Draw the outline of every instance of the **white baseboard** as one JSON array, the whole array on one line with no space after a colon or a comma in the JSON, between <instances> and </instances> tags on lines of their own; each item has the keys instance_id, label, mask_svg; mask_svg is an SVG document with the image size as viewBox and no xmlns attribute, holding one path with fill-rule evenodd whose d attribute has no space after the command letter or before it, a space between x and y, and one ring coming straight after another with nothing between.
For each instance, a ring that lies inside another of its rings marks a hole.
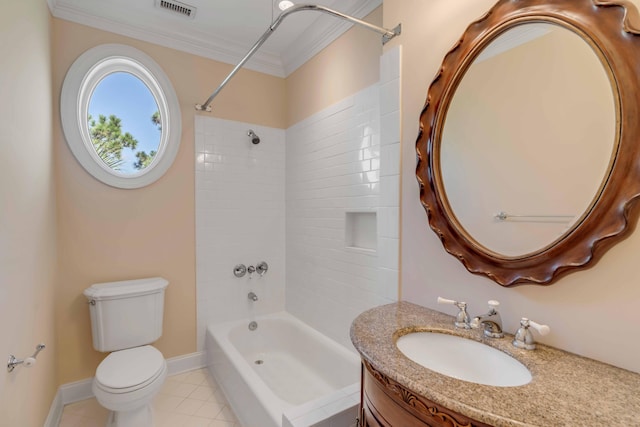
<instances>
[{"instance_id":1,"label":"white baseboard","mask_svg":"<svg viewBox=\"0 0 640 427\"><path fill-rule=\"evenodd\" d=\"M65 405L87 399L94 397L92 389L92 384L93 378L89 378L87 379L71 383L64 384L59 387L59 392L62 398L62 404Z\"/></svg>"},{"instance_id":2,"label":"white baseboard","mask_svg":"<svg viewBox=\"0 0 640 427\"><path fill-rule=\"evenodd\" d=\"M92 389L92 385L93 377L80 381L64 384L60 386L52 403L50 409L48 416L43 427L57 427L58 425L65 405L94 397ZM168 375L173 375L188 371L202 368L206 366L206 357L205 352L198 352L167 359Z\"/></svg>"},{"instance_id":3,"label":"white baseboard","mask_svg":"<svg viewBox=\"0 0 640 427\"><path fill-rule=\"evenodd\" d=\"M168 371L168 375L173 375L188 371L202 368L206 366L206 355L204 351L199 351L201 352L197 352L167 359Z\"/></svg>"},{"instance_id":4,"label":"white baseboard","mask_svg":"<svg viewBox=\"0 0 640 427\"><path fill-rule=\"evenodd\" d=\"M62 402L62 395L59 389L51 405L50 410L44 424L44 427L58 427L60 422L64 406Z\"/></svg>"},{"instance_id":5,"label":"white baseboard","mask_svg":"<svg viewBox=\"0 0 640 427\"><path fill-rule=\"evenodd\" d=\"M92 378L88 379L66 384L60 386L50 407L49 413L45 422L44 427L58 427L63 411L65 405L93 397L93 393L91 388Z\"/></svg>"}]
</instances>

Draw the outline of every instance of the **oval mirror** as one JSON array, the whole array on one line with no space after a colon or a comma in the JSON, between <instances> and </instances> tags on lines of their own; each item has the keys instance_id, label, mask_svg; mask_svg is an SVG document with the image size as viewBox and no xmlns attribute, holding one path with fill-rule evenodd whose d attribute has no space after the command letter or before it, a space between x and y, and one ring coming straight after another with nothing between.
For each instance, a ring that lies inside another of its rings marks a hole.
<instances>
[{"instance_id":1,"label":"oval mirror","mask_svg":"<svg viewBox=\"0 0 640 427\"><path fill-rule=\"evenodd\" d=\"M525 23L509 29L487 44L465 72L453 96L444 120L439 159L444 193L450 209L450 215L477 245L505 257L519 257L545 249L573 229L597 199L608 172L616 143L616 102L608 72L591 46L573 31L553 23Z\"/></svg>"},{"instance_id":2,"label":"oval mirror","mask_svg":"<svg viewBox=\"0 0 640 427\"><path fill-rule=\"evenodd\" d=\"M640 59L639 14L633 5L625 1L561 0L542 2L535 0L500 0L486 15L469 26L461 39L446 56L440 70L430 87L421 117L417 144L418 164L416 172L430 225L449 253L458 258L470 272L484 275L504 286L529 283L549 284L568 272L589 266L613 244L628 235L638 215L632 204L640 195L640 127L637 120L640 109L638 96Z\"/></svg>"}]
</instances>

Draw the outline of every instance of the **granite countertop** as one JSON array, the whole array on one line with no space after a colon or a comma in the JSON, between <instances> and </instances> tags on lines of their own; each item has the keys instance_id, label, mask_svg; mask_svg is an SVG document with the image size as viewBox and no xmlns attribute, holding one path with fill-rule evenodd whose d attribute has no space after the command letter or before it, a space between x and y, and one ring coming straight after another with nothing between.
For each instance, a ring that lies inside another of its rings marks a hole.
<instances>
[{"instance_id":1,"label":"granite countertop","mask_svg":"<svg viewBox=\"0 0 640 427\"><path fill-rule=\"evenodd\" d=\"M356 318L351 327L351 340L363 359L383 374L416 393L432 401L476 420L499 427L506 426L640 426L640 374L540 344L532 351L519 349L510 344L514 336L506 334L502 339L485 338L479 330L463 330L454 328L452 316L407 302L399 302L368 310ZM526 385L514 387L498 387L478 384L455 379L432 371L410 360L397 349L395 342L401 336L413 331L435 331L449 333L476 340L501 350L523 363L532 373L532 381Z\"/></svg>"}]
</instances>

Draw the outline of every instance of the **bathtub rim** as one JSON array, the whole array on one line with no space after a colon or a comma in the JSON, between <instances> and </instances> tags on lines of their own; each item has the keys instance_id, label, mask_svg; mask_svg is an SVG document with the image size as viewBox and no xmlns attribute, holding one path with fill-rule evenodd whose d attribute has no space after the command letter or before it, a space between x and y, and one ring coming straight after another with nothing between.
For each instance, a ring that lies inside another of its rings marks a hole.
<instances>
[{"instance_id":1,"label":"bathtub rim","mask_svg":"<svg viewBox=\"0 0 640 427\"><path fill-rule=\"evenodd\" d=\"M281 311L250 318L238 319L206 325L206 333L222 350L240 376L243 382L250 388L256 387L257 399L261 403L265 410L276 425L282 426L284 421L285 413L297 413L296 408L314 408L316 402L322 404L328 400L334 400L329 396L336 396L342 399L349 394L348 390L353 390L355 384L359 391L359 373L360 359L355 350L351 350L329 337L323 334L297 317L286 311ZM244 356L229 339L229 333L236 327L240 325L247 325L252 321L260 322L271 319L276 319L291 322L309 332L313 338L318 340L323 344L331 346L347 360L354 363L354 368L358 373L354 375L356 379L354 383L338 389L328 395L321 396L299 405L294 405L278 397L251 366ZM227 393L222 386L221 389L229 401ZM207 368L211 369L211 362Z\"/></svg>"}]
</instances>

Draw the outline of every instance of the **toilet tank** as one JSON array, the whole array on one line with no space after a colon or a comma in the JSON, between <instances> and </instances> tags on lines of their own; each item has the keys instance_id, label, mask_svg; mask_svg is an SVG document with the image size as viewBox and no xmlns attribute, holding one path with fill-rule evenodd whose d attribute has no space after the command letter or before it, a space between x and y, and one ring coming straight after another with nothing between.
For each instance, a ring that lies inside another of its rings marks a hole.
<instances>
[{"instance_id":1,"label":"toilet tank","mask_svg":"<svg viewBox=\"0 0 640 427\"><path fill-rule=\"evenodd\" d=\"M164 292L169 283L166 279L159 277L151 278L94 284L83 292L89 301L91 323L92 327L93 347L98 351L107 352L125 349L149 344L155 341L162 335L164 300Z\"/></svg>"}]
</instances>

